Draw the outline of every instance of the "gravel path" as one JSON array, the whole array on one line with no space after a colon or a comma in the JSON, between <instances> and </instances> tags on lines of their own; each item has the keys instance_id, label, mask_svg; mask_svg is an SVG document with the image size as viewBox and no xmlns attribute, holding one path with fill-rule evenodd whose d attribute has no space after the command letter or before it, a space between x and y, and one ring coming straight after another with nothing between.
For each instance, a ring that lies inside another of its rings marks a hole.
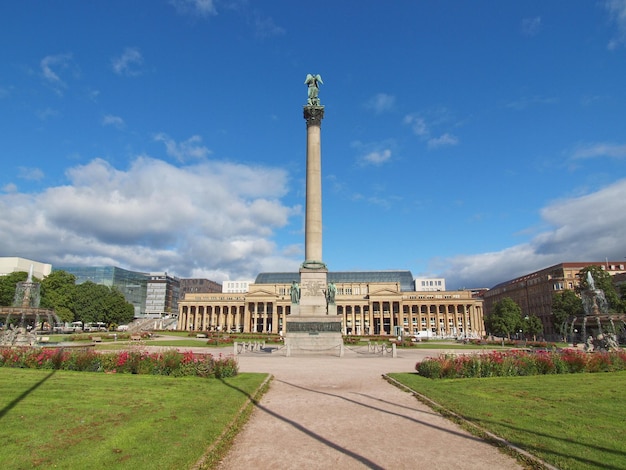
<instances>
[{"instance_id":1,"label":"gravel path","mask_svg":"<svg viewBox=\"0 0 626 470\"><path fill-rule=\"evenodd\" d=\"M380 469L522 469L515 460L432 411L411 395L386 382L380 375L390 372L412 372L416 362L426 356L438 354L444 351L399 350L397 358L367 356L348 349L344 357L312 356L286 357L282 355L253 353L239 356L240 372L267 372L275 376L269 390L263 397L243 430L236 438L232 449L218 468L222 470L235 469L324 469L328 468L357 469L367 468Z\"/></svg>"}]
</instances>

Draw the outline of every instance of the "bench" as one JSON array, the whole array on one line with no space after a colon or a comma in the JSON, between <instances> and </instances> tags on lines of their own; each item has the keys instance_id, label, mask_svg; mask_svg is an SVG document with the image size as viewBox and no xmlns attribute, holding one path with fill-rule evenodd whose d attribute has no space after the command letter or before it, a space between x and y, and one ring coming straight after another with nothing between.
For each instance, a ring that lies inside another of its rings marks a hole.
<instances>
[{"instance_id":1,"label":"bench","mask_svg":"<svg viewBox=\"0 0 626 470\"><path fill-rule=\"evenodd\" d=\"M102 338L99 336L93 336L92 335L91 340L96 343L102 342Z\"/></svg>"},{"instance_id":2,"label":"bench","mask_svg":"<svg viewBox=\"0 0 626 470\"><path fill-rule=\"evenodd\" d=\"M50 338L46 336L43 336L38 338L38 342L42 343L46 343L50 341Z\"/></svg>"},{"instance_id":3,"label":"bench","mask_svg":"<svg viewBox=\"0 0 626 470\"><path fill-rule=\"evenodd\" d=\"M141 341L142 338L141 335L131 335L131 340L134 341Z\"/></svg>"},{"instance_id":4,"label":"bench","mask_svg":"<svg viewBox=\"0 0 626 470\"><path fill-rule=\"evenodd\" d=\"M207 335L203 333L199 333L201 334L196 334L196 338L207 338Z\"/></svg>"}]
</instances>

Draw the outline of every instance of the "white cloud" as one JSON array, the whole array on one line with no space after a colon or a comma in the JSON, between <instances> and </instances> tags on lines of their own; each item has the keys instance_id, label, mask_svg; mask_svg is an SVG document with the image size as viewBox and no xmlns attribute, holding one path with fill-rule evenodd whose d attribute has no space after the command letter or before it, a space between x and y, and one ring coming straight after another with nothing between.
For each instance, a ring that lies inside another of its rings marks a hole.
<instances>
[{"instance_id":1,"label":"white cloud","mask_svg":"<svg viewBox=\"0 0 626 470\"><path fill-rule=\"evenodd\" d=\"M350 146L358 151L359 155L357 158L357 165L362 166L374 165L378 166L391 161L392 153L392 148L396 145L392 139L375 142L366 143L359 141L355 141L351 142Z\"/></svg>"},{"instance_id":2,"label":"white cloud","mask_svg":"<svg viewBox=\"0 0 626 470\"><path fill-rule=\"evenodd\" d=\"M111 61L114 72L119 75L134 76L141 74L140 68L143 63L143 58L139 49L134 47L126 47L121 56L115 58Z\"/></svg>"},{"instance_id":3,"label":"white cloud","mask_svg":"<svg viewBox=\"0 0 626 470\"><path fill-rule=\"evenodd\" d=\"M35 113L38 118L43 121L45 121L49 119L50 118L55 117L59 115L58 111L51 108L46 108L44 109L36 110Z\"/></svg>"},{"instance_id":4,"label":"white cloud","mask_svg":"<svg viewBox=\"0 0 626 470\"><path fill-rule=\"evenodd\" d=\"M260 38L266 38L271 37L280 36L285 34L285 29L277 25L272 18L262 14L258 11L254 11L252 17L256 36Z\"/></svg>"},{"instance_id":5,"label":"white cloud","mask_svg":"<svg viewBox=\"0 0 626 470\"><path fill-rule=\"evenodd\" d=\"M124 128L125 124L124 120L121 117L112 115L105 115L102 120L102 125L105 126L113 126L119 129L120 129Z\"/></svg>"},{"instance_id":6,"label":"white cloud","mask_svg":"<svg viewBox=\"0 0 626 470\"><path fill-rule=\"evenodd\" d=\"M542 20L540 16L529 18L524 18L521 23L521 28L524 35L530 36L534 36L538 34L541 28L542 24Z\"/></svg>"},{"instance_id":7,"label":"white cloud","mask_svg":"<svg viewBox=\"0 0 626 470\"><path fill-rule=\"evenodd\" d=\"M12 193L17 192L17 185L16 185L13 183L9 183L2 187L2 191L6 193Z\"/></svg>"},{"instance_id":8,"label":"white cloud","mask_svg":"<svg viewBox=\"0 0 626 470\"><path fill-rule=\"evenodd\" d=\"M583 159L601 157L607 157L619 159L626 158L626 144L600 143L592 143L588 144L581 144L573 151L572 156L573 159Z\"/></svg>"},{"instance_id":9,"label":"white cloud","mask_svg":"<svg viewBox=\"0 0 626 470\"><path fill-rule=\"evenodd\" d=\"M221 162L206 162L181 168L147 157L138 157L127 171L118 170L102 160L96 159L88 164L71 168L67 172L69 185L53 187L39 193L27 194L14 191L0 195L0 234L4 251L47 261L57 265L77 264L82 265L109 264L145 271L167 271L183 276L196 272L228 273L235 278L252 278L267 268L286 270L297 269L298 261L283 254L272 239L275 231L288 224L291 216L299 215L300 208L284 206L279 199L287 193L287 173L281 169L240 165Z\"/></svg>"},{"instance_id":10,"label":"white cloud","mask_svg":"<svg viewBox=\"0 0 626 470\"><path fill-rule=\"evenodd\" d=\"M372 110L377 114L392 110L395 104L395 97L391 95L384 93L378 93L366 102L365 107Z\"/></svg>"},{"instance_id":11,"label":"white cloud","mask_svg":"<svg viewBox=\"0 0 626 470\"><path fill-rule=\"evenodd\" d=\"M418 116L412 115L407 115L404 119L404 123L410 126L414 134L421 137L428 137L430 132L427 124L424 118Z\"/></svg>"},{"instance_id":12,"label":"white cloud","mask_svg":"<svg viewBox=\"0 0 626 470\"><path fill-rule=\"evenodd\" d=\"M170 0L170 3L175 7L179 14L188 14L194 16L207 17L210 15L216 15L217 13L214 0Z\"/></svg>"},{"instance_id":13,"label":"white cloud","mask_svg":"<svg viewBox=\"0 0 626 470\"><path fill-rule=\"evenodd\" d=\"M456 136L446 133L436 138L432 138L428 140L428 147L434 149L445 146L454 146L458 144L458 139Z\"/></svg>"},{"instance_id":14,"label":"white cloud","mask_svg":"<svg viewBox=\"0 0 626 470\"><path fill-rule=\"evenodd\" d=\"M404 117L403 123L411 128L412 132L422 140L426 142L429 149L437 149L446 146L453 146L458 145L459 141L458 137L449 132L443 132L437 137L433 137L434 133L436 136L436 130L454 125L454 121L447 109L443 108L438 108L427 112L428 117L424 117L421 113L409 114Z\"/></svg>"},{"instance_id":15,"label":"white cloud","mask_svg":"<svg viewBox=\"0 0 626 470\"><path fill-rule=\"evenodd\" d=\"M18 177L25 180L34 181L38 181L44 179L44 172L39 168L35 168L19 166L18 169Z\"/></svg>"},{"instance_id":16,"label":"white cloud","mask_svg":"<svg viewBox=\"0 0 626 470\"><path fill-rule=\"evenodd\" d=\"M555 104L559 101L553 97L533 96L531 97L522 97L516 100L508 102L505 106L512 109L520 111L539 105L548 105Z\"/></svg>"},{"instance_id":17,"label":"white cloud","mask_svg":"<svg viewBox=\"0 0 626 470\"><path fill-rule=\"evenodd\" d=\"M626 42L626 0L606 0L605 7L608 10L611 21L614 22L617 28L617 33L615 37L610 40L607 47L611 50L617 49L620 45L624 45Z\"/></svg>"},{"instance_id":18,"label":"white cloud","mask_svg":"<svg viewBox=\"0 0 626 470\"><path fill-rule=\"evenodd\" d=\"M67 86L66 82L60 78L60 72L72 66L72 54L60 54L58 55L50 55L43 58L40 62L40 64L42 75L48 84L54 89L57 94L62 94L63 91Z\"/></svg>"},{"instance_id":19,"label":"white cloud","mask_svg":"<svg viewBox=\"0 0 626 470\"><path fill-rule=\"evenodd\" d=\"M373 151L365 155L361 159L362 163L366 164L370 164L378 166L389 161L391 157L391 150L387 149L377 151Z\"/></svg>"},{"instance_id":20,"label":"white cloud","mask_svg":"<svg viewBox=\"0 0 626 470\"><path fill-rule=\"evenodd\" d=\"M450 288L465 287L492 287L497 284L551 265L571 261L584 261L623 260L626 255L626 178L616 182L605 188L583 196L554 202L541 210L541 218L551 229L536 236L528 242L499 251L472 255L461 255L445 259L434 260L430 268L441 273L445 277Z\"/></svg>"},{"instance_id":21,"label":"white cloud","mask_svg":"<svg viewBox=\"0 0 626 470\"><path fill-rule=\"evenodd\" d=\"M184 162L190 159L204 159L212 153L206 146L201 145L202 139L199 135L195 135L182 142L177 142L164 133L159 133L153 138L157 141L163 142L166 148L167 155L176 158L179 162Z\"/></svg>"}]
</instances>

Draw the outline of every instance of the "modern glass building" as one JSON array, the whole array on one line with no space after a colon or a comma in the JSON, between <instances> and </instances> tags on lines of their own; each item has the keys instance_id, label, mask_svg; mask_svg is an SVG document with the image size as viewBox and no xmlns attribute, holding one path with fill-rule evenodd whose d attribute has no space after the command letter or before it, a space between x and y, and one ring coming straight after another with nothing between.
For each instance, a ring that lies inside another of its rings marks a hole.
<instances>
[{"instance_id":1,"label":"modern glass building","mask_svg":"<svg viewBox=\"0 0 626 470\"><path fill-rule=\"evenodd\" d=\"M147 286L150 276L146 273L138 272L126 270L115 266L90 266L86 267L72 266L60 266L53 267L53 271L65 271L75 276L77 285L89 281L98 284L105 285L112 288L114 287L122 293L127 301L133 305L135 310L135 317L139 317L144 316L146 309Z\"/></svg>"},{"instance_id":2,"label":"modern glass building","mask_svg":"<svg viewBox=\"0 0 626 470\"><path fill-rule=\"evenodd\" d=\"M148 281L145 314L150 317L160 317L172 315L176 316L178 313L178 303L180 288L180 278L169 275L165 272L149 273L150 280Z\"/></svg>"}]
</instances>

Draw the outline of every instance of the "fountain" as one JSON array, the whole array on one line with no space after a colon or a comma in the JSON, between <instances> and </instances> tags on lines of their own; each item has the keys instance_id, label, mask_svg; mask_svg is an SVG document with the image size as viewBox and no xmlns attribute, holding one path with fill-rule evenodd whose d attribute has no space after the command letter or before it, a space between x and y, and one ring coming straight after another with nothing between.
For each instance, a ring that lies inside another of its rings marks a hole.
<instances>
[{"instance_id":1,"label":"fountain","mask_svg":"<svg viewBox=\"0 0 626 470\"><path fill-rule=\"evenodd\" d=\"M579 330L575 327L580 327L580 337L584 342L586 351L606 351L619 349L618 342L618 333L626 337L626 314L609 314L609 307L603 290L596 288L594 279L590 272L587 272L587 281L588 287L582 291L581 296L584 314L582 317L573 317L568 323L570 334L574 341ZM616 323L621 331L616 328Z\"/></svg>"},{"instance_id":2,"label":"fountain","mask_svg":"<svg viewBox=\"0 0 626 470\"><path fill-rule=\"evenodd\" d=\"M37 332L43 330L45 321L50 329L60 321L52 309L39 308L41 284L33 281L33 267L32 264L26 281L17 283L13 306L9 307L0 307L0 320L2 324L0 331L0 346L15 345L32 346L37 343Z\"/></svg>"}]
</instances>

